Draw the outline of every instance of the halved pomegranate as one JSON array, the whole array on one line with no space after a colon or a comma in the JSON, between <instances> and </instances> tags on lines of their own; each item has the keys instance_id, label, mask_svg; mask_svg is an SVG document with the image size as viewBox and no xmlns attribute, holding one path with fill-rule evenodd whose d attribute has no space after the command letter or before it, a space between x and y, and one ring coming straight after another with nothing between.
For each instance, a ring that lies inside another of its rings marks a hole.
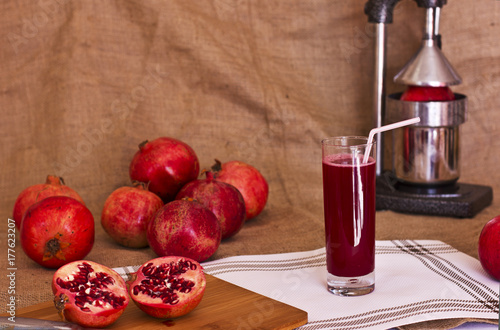
<instances>
[{"instance_id":1,"label":"halved pomegranate","mask_svg":"<svg viewBox=\"0 0 500 330\"><path fill-rule=\"evenodd\" d=\"M449 87L445 86L443 87L421 86L414 86L410 85L402 95L401 94L400 100L405 101L422 102L445 101L450 101L455 100L455 96Z\"/></svg>"},{"instance_id":2,"label":"halved pomegranate","mask_svg":"<svg viewBox=\"0 0 500 330\"><path fill-rule=\"evenodd\" d=\"M189 258L173 256L162 257L151 260L142 265L135 274L133 274L130 283L130 296L136 305L143 311L149 315L158 318L173 318L185 315L198 306L202 299L206 286L206 280L201 265L196 261Z\"/></svg>"},{"instance_id":3,"label":"halved pomegranate","mask_svg":"<svg viewBox=\"0 0 500 330\"><path fill-rule=\"evenodd\" d=\"M95 262L83 260L79 260L67 264L59 268L54 274L52 284L52 289L55 296L54 303L62 319L75 323L85 327L105 327L115 322L122 313L128 304L129 300L127 289L125 282L118 273L111 269Z\"/></svg>"}]
</instances>

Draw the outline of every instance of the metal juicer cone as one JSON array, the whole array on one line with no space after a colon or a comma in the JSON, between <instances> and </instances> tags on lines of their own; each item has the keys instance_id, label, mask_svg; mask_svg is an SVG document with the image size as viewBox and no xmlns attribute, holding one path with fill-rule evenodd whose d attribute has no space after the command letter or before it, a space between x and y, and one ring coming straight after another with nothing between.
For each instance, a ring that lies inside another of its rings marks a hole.
<instances>
[{"instance_id":1,"label":"metal juicer cone","mask_svg":"<svg viewBox=\"0 0 500 330\"><path fill-rule=\"evenodd\" d=\"M459 84L463 81L446 58L440 48L439 22L440 12L440 8L428 8L426 14L426 25L425 32L422 44L419 50L394 78L394 82L406 85L428 86L435 87L442 87Z\"/></svg>"},{"instance_id":2,"label":"metal juicer cone","mask_svg":"<svg viewBox=\"0 0 500 330\"><path fill-rule=\"evenodd\" d=\"M394 82L406 85L441 87L460 84L462 82L461 78L432 39L426 39L417 53L412 58L394 78Z\"/></svg>"}]
</instances>

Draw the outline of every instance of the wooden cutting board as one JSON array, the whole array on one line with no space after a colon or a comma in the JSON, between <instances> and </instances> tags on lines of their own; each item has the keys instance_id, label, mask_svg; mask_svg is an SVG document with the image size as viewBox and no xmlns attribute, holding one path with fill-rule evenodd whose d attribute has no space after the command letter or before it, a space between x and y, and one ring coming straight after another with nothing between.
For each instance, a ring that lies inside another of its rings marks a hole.
<instances>
[{"instance_id":1,"label":"wooden cutting board","mask_svg":"<svg viewBox=\"0 0 500 330\"><path fill-rule=\"evenodd\" d=\"M109 329L160 329L164 330L168 327L174 329L292 329L307 323L307 312L240 287L207 274L207 285L204 296L200 304L190 313L182 317L170 320L152 318L137 308L135 304L131 301L122 315ZM16 316L58 321L60 320L52 301L16 310Z\"/></svg>"}]
</instances>

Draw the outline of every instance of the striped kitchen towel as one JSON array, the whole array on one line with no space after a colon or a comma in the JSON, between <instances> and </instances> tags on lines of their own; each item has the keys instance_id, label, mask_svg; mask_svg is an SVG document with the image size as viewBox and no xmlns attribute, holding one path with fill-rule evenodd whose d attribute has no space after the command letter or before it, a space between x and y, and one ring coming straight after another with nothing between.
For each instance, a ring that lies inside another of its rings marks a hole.
<instances>
[{"instance_id":1,"label":"striped kitchen towel","mask_svg":"<svg viewBox=\"0 0 500 330\"><path fill-rule=\"evenodd\" d=\"M318 329L386 329L424 321L455 318L477 318L499 320L499 283L488 277L477 260L456 250L443 242L426 240L376 241L376 262L375 266L376 278L375 290L370 294L358 297L339 297L328 292L326 288L325 248L312 251L282 254L237 256L203 263L205 272L237 285L308 312L308 323L300 328L301 330Z\"/></svg>"}]
</instances>

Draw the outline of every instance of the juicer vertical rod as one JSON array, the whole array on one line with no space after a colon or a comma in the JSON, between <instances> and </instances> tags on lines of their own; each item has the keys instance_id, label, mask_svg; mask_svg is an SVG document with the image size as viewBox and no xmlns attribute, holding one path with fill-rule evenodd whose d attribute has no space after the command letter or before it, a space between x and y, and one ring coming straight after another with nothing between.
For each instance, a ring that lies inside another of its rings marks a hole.
<instances>
[{"instance_id":1,"label":"juicer vertical rod","mask_svg":"<svg viewBox=\"0 0 500 330\"><path fill-rule=\"evenodd\" d=\"M434 8L427 8L426 11L426 15L425 32L424 39L426 43L429 43L429 46L432 46L434 42L434 36L435 20L436 18Z\"/></svg>"},{"instance_id":2,"label":"juicer vertical rod","mask_svg":"<svg viewBox=\"0 0 500 330\"><path fill-rule=\"evenodd\" d=\"M374 59L375 59L374 74L375 79L374 84L373 102L374 122L375 127L379 127L383 126L385 102L385 68L386 46L386 24L392 23L393 19L393 9L400 0L368 0L365 5L364 11L368 18L368 22L374 24L375 28ZM383 161L384 150L383 141L383 134L377 134L376 141L377 146L376 151L376 175L379 176L382 174L384 168Z\"/></svg>"},{"instance_id":3,"label":"juicer vertical rod","mask_svg":"<svg viewBox=\"0 0 500 330\"><path fill-rule=\"evenodd\" d=\"M433 33L434 31L434 36L439 35L439 31L440 25L439 27L440 17L440 9L441 8L437 7L435 8L434 9L434 19L433 17L434 26Z\"/></svg>"},{"instance_id":4,"label":"juicer vertical rod","mask_svg":"<svg viewBox=\"0 0 500 330\"><path fill-rule=\"evenodd\" d=\"M433 30L435 42L438 48L441 49L441 36L439 31L440 27L440 20L441 8L439 7L435 7L434 10L434 28Z\"/></svg>"},{"instance_id":5,"label":"juicer vertical rod","mask_svg":"<svg viewBox=\"0 0 500 330\"><path fill-rule=\"evenodd\" d=\"M375 57L375 69L374 98L374 123L375 127L379 127L383 126L383 122L385 105L385 90L384 86L385 76L386 37L386 25L383 23L376 23L374 28L376 28L374 49ZM376 139L376 143L377 147L376 152L376 175L380 176L384 169L384 161L383 134L377 134Z\"/></svg>"}]
</instances>

